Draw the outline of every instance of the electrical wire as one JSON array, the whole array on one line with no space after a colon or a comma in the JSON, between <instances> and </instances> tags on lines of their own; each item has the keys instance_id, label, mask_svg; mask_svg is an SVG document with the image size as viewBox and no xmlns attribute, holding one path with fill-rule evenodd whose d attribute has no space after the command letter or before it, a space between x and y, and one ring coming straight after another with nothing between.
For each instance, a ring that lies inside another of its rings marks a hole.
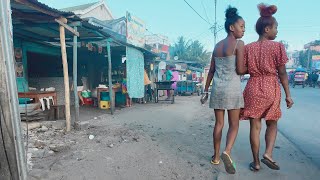
<instances>
[{"instance_id":1,"label":"electrical wire","mask_svg":"<svg viewBox=\"0 0 320 180\"><path fill-rule=\"evenodd\" d=\"M201 19L202 19L210 25L212 26L212 24L200 15L186 0L183 1L197 14Z\"/></svg>"},{"instance_id":2,"label":"electrical wire","mask_svg":"<svg viewBox=\"0 0 320 180\"><path fill-rule=\"evenodd\" d=\"M151 35L155 35L156 36L161 40L164 42L166 40L168 40L161 37L157 34L152 33L152 32L147 29L145 30L148 31Z\"/></svg>"},{"instance_id":3,"label":"electrical wire","mask_svg":"<svg viewBox=\"0 0 320 180\"><path fill-rule=\"evenodd\" d=\"M201 3L204 10L207 21L210 22L206 9L204 5L203 0L201 0Z\"/></svg>"}]
</instances>

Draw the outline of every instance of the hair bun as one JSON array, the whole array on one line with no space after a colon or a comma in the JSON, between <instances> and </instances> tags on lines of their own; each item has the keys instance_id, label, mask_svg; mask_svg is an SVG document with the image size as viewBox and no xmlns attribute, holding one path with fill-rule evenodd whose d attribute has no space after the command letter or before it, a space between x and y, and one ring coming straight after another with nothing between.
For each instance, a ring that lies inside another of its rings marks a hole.
<instances>
[{"instance_id":1,"label":"hair bun","mask_svg":"<svg viewBox=\"0 0 320 180\"><path fill-rule=\"evenodd\" d=\"M263 17L270 17L277 12L277 6L273 5L269 5L262 3L258 5L258 8L260 12L260 16Z\"/></svg>"},{"instance_id":2,"label":"hair bun","mask_svg":"<svg viewBox=\"0 0 320 180\"><path fill-rule=\"evenodd\" d=\"M236 8L229 6L226 10L226 11L225 15L227 19L228 19L238 16L238 12L237 8Z\"/></svg>"}]
</instances>

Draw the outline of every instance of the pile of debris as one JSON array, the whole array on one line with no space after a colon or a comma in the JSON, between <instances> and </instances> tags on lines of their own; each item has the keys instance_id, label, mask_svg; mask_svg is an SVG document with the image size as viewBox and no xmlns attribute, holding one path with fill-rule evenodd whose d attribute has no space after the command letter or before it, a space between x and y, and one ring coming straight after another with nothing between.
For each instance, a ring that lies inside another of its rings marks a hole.
<instances>
[{"instance_id":1,"label":"pile of debris","mask_svg":"<svg viewBox=\"0 0 320 180\"><path fill-rule=\"evenodd\" d=\"M34 158L44 158L69 149L71 145L76 142L69 140L66 138L62 138L65 134L66 120L59 120L57 121L45 121L23 122L21 124L24 137L24 143L27 155L28 169L31 170L33 166L32 162Z\"/></svg>"}]
</instances>

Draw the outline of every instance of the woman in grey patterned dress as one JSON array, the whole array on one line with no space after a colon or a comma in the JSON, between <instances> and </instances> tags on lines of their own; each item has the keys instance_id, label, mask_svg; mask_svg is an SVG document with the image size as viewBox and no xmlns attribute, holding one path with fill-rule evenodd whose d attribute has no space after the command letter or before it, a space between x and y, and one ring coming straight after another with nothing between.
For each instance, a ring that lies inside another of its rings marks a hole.
<instances>
[{"instance_id":1,"label":"woman in grey patterned dress","mask_svg":"<svg viewBox=\"0 0 320 180\"><path fill-rule=\"evenodd\" d=\"M210 69L205 88L205 92L201 99L201 103L204 104L208 98L208 89L213 78L212 88L209 107L214 109L216 120L213 132L214 155L212 157L211 164L220 164L220 156L224 163L226 171L231 174L235 174L235 165L231 158L230 153L238 132L239 126L239 120L240 110L244 105L241 88L240 79L240 75L245 73L244 63L243 59L244 53L244 42L238 39L243 37L245 30L245 23L241 16L238 15L236 8L229 7L226 11L226 16L225 29L228 34L226 38L220 41L215 47L212 57ZM224 118L225 110L229 111L228 112L229 131L228 129L226 146L224 151L219 157L222 132L224 124Z\"/></svg>"}]
</instances>

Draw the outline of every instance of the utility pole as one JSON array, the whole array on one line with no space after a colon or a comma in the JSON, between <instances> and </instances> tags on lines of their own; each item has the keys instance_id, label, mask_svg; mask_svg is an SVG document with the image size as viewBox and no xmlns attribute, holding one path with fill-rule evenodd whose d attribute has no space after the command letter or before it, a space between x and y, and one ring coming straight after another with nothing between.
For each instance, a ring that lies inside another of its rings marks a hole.
<instances>
[{"instance_id":1,"label":"utility pole","mask_svg":"<svg viewBox=\"0 0 320 180\"><path fill-rule=\"evenodd\" d=\"M222 28L218 25L217 20L217 0L215 0L214 3L214 10L215 8L214 12L215 10L214 21L214 25L210 28L212 32L214 35L214 46L216 45L217 41L217 35L220 30L222 30Z\"/></svg>"},{"instance_id":2,"label":"utility pole","mask_svg":"<svg viewBox=\"0 0 320 180\"><path fill-rule=\"evenodd\" d=\"M14 63L13 43L12 22L11 15L10 0L1 0L0 3L0 180L27 180L27 172L24 146L23 146L20 122L21 124L20 114L18 106L18 96Z\"/></svg>"},{"instance_id":3,"label":"utility pole","mask_svg":"<svg viewBox=\"0 0 320 180\"><path fill-rule=\"evenodd\" d=\"M217 22L216 15L217 17L216 13L217 14L216 8L217 10L217 0L215 0L214 4L215 2L215 15L214 30L214 47L216 45L217 33Z\"/></svg>"}]
</instances>

